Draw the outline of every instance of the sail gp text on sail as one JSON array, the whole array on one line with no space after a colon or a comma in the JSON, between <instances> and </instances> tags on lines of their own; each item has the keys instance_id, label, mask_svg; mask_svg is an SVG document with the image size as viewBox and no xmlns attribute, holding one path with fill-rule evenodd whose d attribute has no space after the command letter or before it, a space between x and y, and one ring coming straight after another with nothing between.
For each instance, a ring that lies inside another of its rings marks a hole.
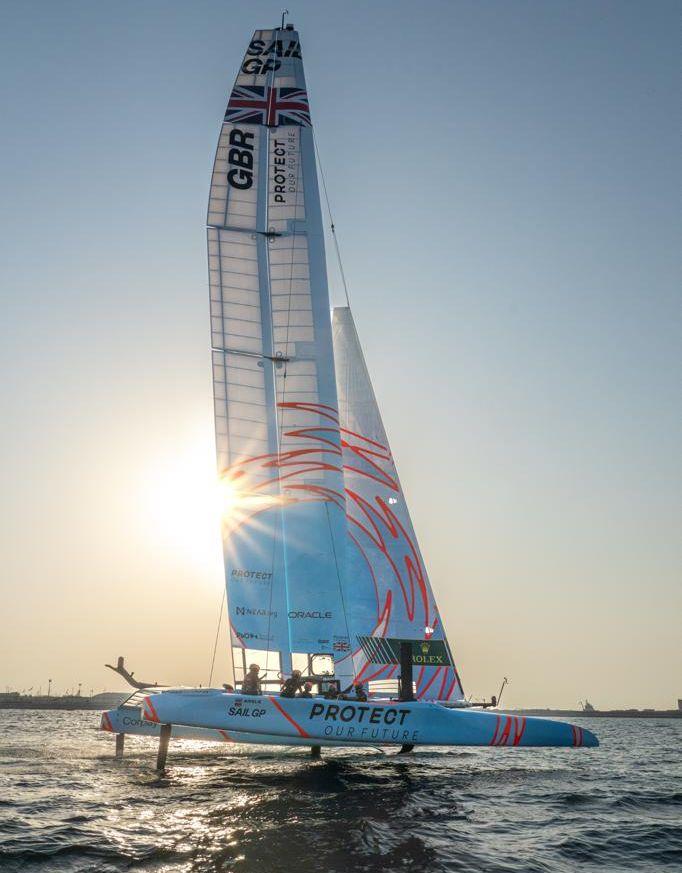
<instances>
[{"instance_id":1,"label":"sail gp text on sail","mask_svg":"<svg viewBox=\"0 0 682 873\"><path fill-rule=\"evenodd\" d=\"M300 44L298 40L274 40L268 43L264 40L255 39L251 41L241 68L241 73L261 75L278 70L281 66L280 58L301 58L300 49Z\"/></svg>"}]
</instances>

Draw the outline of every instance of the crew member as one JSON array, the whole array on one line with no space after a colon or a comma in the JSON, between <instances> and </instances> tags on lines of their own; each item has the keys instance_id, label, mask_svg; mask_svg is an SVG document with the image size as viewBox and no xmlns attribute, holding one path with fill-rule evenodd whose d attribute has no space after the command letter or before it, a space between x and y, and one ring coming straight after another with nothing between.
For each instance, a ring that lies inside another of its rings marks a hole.
<instances>
[{"instance_id":1,"label":"crew member","mask_svg":"<svg viewBox=\"0 0 682 873\"><path fill-rule=\"evenodd\" d=\"M345 700L352 700L367 701L368 698L363 683L358 681L344 690L344 692L338 695L338 699ZM350 692L352 688L353 694L350 694Z\"/></svg>"},{"instance_id":2,"label":"crew member","mask_svg":"<svg viewBox=\"0 0 682 873\"><path fill-rule=\"evenodd\" d=\"M308 698L312 698L312 683L308 682L305 682L302 690L298 693L297 697Z\"/></svg>"},{"instance_id":3,"label":"crew member","mask_svg":"<svg viewBox=\"0 0 682 873\"><path fill-rule=\"evenodd\" d=\"M261 695L261 681L259 675L260 667L256 664L251 664L247 673L246 674L242 683L242 693L246 695Z\"/></svg>"},{"instance_id":4,"label":"crew member","mask_svg":"<svg viewBox=\"0 0 682 873\"><path fill-rule=\"evenodd\" d=\"M234 693L235 690L233 685L229 683L223 683L223 688L226 693Z\"/></svg>"},{"instance_id":5,"label":"crew member","mask_svg":"<svg viewBox=\"0 0 682 873\"><path fill-rule=\"evenodd\" d=\"M355 693L355 699L359 701L367 701L368 697L364 687L363 683L357 682L353 685Z\"/></svg>"},{"instance_id":6,"label":"crew member","mask_svg":"<svg viewBox=\"0 0 682 873\"><path fill-rule=\"evenodd\" d=\"M330 684L325 693L324 698L328 700L334 700L339 698L339 692L337 686L334 684Z\"/></svg>"},{"instance_id":7,"label":"crew member","mask_svg":"<svg viewBox=\"0 0 682 873\"><path fill-rule=\"evenodd\" d=\"M302 683L300 670L293 670L291 676L283 682L280 694L281 697L292 698L296 696L296 692L300 690Z\"/></svg>"}]
</instances>

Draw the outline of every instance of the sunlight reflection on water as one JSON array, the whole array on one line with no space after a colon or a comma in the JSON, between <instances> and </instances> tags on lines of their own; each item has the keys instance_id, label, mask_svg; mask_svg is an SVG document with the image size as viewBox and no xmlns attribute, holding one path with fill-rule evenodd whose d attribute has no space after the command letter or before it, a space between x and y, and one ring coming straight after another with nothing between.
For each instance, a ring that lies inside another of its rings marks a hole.
<instances>
[{"instance_id":1,"label":"sunlight reflection on water","mask_svg":"<svg viewBox=\"0 0 682 873\"><path fill-rule=\"evenodd\" d=\"M99 717L92 713L0 711L0 869L14 871L209 871L349 873L353 871L430 870L546 871L652 869L682 866L681 722L648 720L600 720L601 748L580 750L484 749L419 750L401 758L375 750L324 750L322 761L311 761L305 749L222 746L194 741L172 742L167 772L159 778L155 772L155 741L128 737L123 762L114 761L112 736L93 730Z\"/></svg>"}]
</instances>

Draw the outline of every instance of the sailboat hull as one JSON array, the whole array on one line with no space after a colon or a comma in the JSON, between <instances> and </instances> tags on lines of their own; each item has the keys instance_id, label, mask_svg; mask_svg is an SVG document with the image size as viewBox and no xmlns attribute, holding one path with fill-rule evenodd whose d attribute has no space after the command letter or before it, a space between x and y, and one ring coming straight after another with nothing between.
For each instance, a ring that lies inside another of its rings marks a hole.
<instances>
[{"instance_id":1,"label":"sailboat hull","mask_svg":"<svg viewBox=\"0 0 682 873\"><path fill-rule=\"evenodd\" d=\"M237 731L228 731L224 729L199 727L174 723L172 733L173 739L187 739L205 742L266 745L304 746L309 747L311 742L300 737L284 737L280 735L255 734ZM129 707L123 706L102 713L100 729L105 732L155 738L159 738L161 724L144 719L141 707ZM315 745L328 746L335 746L344 744L333 741L320 741Z\"/></svg>"},{"instance_id":2,"label":"sailboat hull","mask_svg":"<svg viewBox=\"0 0 682 873\"><path fill-rule=\"evenodd\" d=\"M290 699L268 695L249 697L215 691L172 691L146 696L142 708L143 720L156 725L167 723L264 737L270 742L303 745L336 744L345 746L412 745L538 747L595 747L599 744L595 735L586 729L557 720L467 709L451 709L437 703L421 701L401 702L386 700L371 700L367 702L298 698Z\"/></svg>"}]
</instances>

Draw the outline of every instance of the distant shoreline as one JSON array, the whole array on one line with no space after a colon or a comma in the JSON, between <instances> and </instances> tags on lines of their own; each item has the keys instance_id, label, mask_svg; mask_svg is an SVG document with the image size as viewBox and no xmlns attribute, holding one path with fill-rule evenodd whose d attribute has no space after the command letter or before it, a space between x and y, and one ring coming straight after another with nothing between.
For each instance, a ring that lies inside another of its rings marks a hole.
<instances>
[{"instance_id":1,"label":"distant shoreline","mask_svg":"<svg viewBox=\"0 0 682 873\"><path fill-rule=\"evenodd\" d=\"M35 697L7 695L5 700L0 694L0 710L94 710L99 711L115 708L127 698L130 694L110 692L89 697L73 695L49 697L45 696ZM578 710L538 708L491 710L518 715L581 718L682 718L682 710L625 709L621 710Z\"/></svg>"},{"instance_id":2,"label":"distant shoreline","mask_svg":"<svg viewBox=\"0 0 682 873\"><path fill-rule=\"evenodd\" d=\"M117 707L124 700L129 697L129 693L105 692L91 697L78 695L47 696L47 695L36 696L5 694L0 694L0 710L14 709L18 710L93 710L100 711Z\"/></svg>"},{"instance_id":3,"label":"distant shoreline","mask_svg":"<svg viewBox=\"0 0 682 873\"><path fill-rule=\"evenodd\" d=\"M525 708L523 709L503 710L510 713L532 716L547 716L587 718L682 718L682 710L658 710L648 709L640 710L636 709L614 710L574 710Z\"/></svg>"}]
</instances>

